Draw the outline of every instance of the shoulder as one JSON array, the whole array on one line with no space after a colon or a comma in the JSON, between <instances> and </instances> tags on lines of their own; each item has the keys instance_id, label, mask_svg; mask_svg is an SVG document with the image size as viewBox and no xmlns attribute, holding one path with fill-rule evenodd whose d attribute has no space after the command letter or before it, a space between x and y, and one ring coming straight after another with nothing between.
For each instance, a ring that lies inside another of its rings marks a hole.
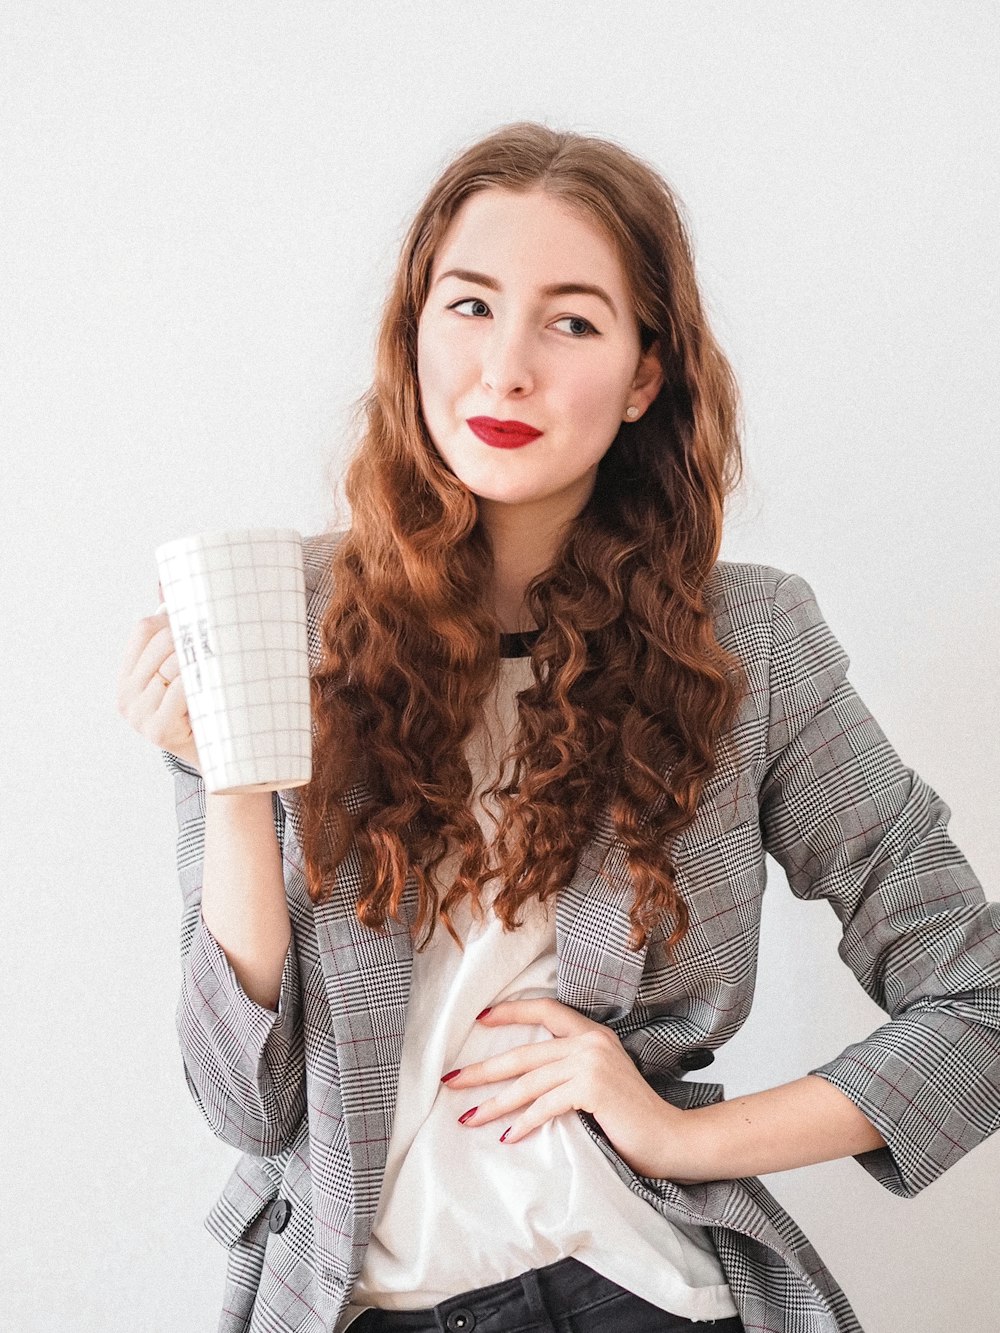
<instances>
[{"instance_id":1,"label":"shoulder","mask_svg":"<svg viewBox=\"0 0 1000 1333\"><path fill-rule=\"evenodd\" d=\"M801 574L761 563L717 561L705 585L706 601L713 614L716 638L723 647L743 658L781 665L787 658L814 657L818 660L836 662L839 671L849 660L827 624L812 586Z\"/></svg>"},{"instance_id":2,"label":"shoulder","mask_svg":"<svg viewBox=\"0 0 1000 1333\"><path fill-rule=\"evenodd\" d=\"M704 590L706 601L714 616L718 640L754 641L759 638L765 646L770 643L775 613L805 600L814 599L813 591L800 575L763 563L718 560L706 581Z\"/></svg>"},{"instance_id":3,"label":"shoulder","mask_svg":"<svg viewBox=\"0 0 1000 1333\"><path fill-rule=\"evenodd\" d=\"M303 566L306 598L308 651L311 672L315 672L322 657L322 637L321 632L323 615L333 593L333 559L335 551L347 532L341 531L326 531L303 537Z\"/></svg>"},{"instance_id":4,"label":"shoulder","mask_svg":"<svg viewBox=\"0 0 1000 1333\"><path fill-rule=\"evenodd\" d=\"M309 598L325 594L327 600L332 589L332 562L334 553L343 538L347 535L345 531L325 531L321 533L303 536L303 557L306 591Z\"/></svg>"},{"instance_id":5,"label":"shoulder","mask_svg":"<svg viewBox=\"0 0 1000 1333\"><path fill-rule=\"evenodd\" d=\"M826 621L811 585L802 575L761 563L718 561L705 585L706 600L713 612L716 637L720 645L742 660L753 688L769 698L772 717L796 719L820 700L830 697L843 683L851 658Z\"/></svg>"}]
</instances>

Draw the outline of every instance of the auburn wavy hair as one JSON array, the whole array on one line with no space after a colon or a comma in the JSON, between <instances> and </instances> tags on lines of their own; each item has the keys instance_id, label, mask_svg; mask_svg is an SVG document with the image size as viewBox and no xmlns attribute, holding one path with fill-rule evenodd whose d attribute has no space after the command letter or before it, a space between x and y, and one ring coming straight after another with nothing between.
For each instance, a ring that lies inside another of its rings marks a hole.
<instances>
[{"instance_id":1,"label":"auburn wavy hair","mask_svg":"<svg viewBox=\"0 0 1000 1333\"><path fill-rule=\"evenodd\" d=\"M524 903L556 894L573 876L580 850L609 811L634 884L630 944L639 948L668 915L667 956L688 928L688 912L675 886L670 840L693 820L700 794L736 715L745 684L741 663L718 645L703 590L720 548L725 498L742 476L737 382L706 321L681 207L666 182L651 167L613 142L525 122L501 128L462 152L439 176L408 229L378 332L373 384L359 403L360 439L344 480L352 521L332 556L333 593L321 626L324 659L311 681L314 728L314 776L301 793L306 884L313 903L335 892L338 870L353 843L363 874L355 911L368 928L400 920L406 890L417 889L409 926L423 947L440 919L457 940L450 913L466 897L478 912L482 886L499 876L492 908L508 930L516 927ZM444 465L422 420L417 373L417 330L435 255L457 211L473 193L497 187L515 191L544 190L600 227L618 249L628 281L643 350L659 340L665 382L640 422L623 425L600 464L593 495L568 530L552 565L530 582L524 602L541 631L531 651L533 684L519 695L511 782L488 790L503 812L491 850L471 808L472 776L462 750L498 677L501 626L481 591L491 585L492 555L473 493ZM459 866L450 884L437 886L433 874L449 851Z\"/></svg>"}]
</instances>

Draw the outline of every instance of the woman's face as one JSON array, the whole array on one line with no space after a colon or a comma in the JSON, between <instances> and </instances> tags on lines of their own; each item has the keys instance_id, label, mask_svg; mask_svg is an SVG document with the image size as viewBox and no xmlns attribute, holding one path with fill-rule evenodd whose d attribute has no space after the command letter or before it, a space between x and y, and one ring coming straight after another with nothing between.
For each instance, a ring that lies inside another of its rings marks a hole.
<instances>
[{"instance_id":1,"label":"woman's face","mask_svg":"<svg viewBox=\"0 0 1000 1333\"><path fill-rule=\"evenodd\" d=\"M659 390L662 376L655 347L643 355L624 270L613 245L600 229L542 190L522 194L492 187L473 195L461 206L436 255L418 328L418 374L423 417L433 442L447 466L490 510L494 505L527 506L533 519L564 521L578 515L592 492L598 465L624 421L638 419ZM513 421L539 433L511 434ZM629 406L639 409L633 417L625 417Z\"/></svg>"}]
</instances>

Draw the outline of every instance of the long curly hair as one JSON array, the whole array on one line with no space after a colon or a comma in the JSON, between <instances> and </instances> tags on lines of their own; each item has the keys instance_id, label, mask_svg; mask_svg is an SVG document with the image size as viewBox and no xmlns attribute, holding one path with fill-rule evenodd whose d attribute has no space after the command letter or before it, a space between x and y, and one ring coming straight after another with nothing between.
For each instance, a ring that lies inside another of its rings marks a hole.
<instances>
[{"instance_id":1,"label":"long curly hair","mask_svg":"<svg viewBox=\"0 0 1000 1333\"><path fill-rule=\"evenodd\" d=\"M440 920L457 940L451 914L462 900L481 912L480 890L494 881L493 909L508 931L519 924L524 903L556 894L572 877L581 850L608 811L634 883L630 944L640 948L668 915L667 955L688 929L688 912L675 886L670 841L694 819L699 797L737 712L746 682L740 662L718 645L703 588L719 554L725 499L742 475L737 381L706 322L682 210L667 183L645 162L608 140L518 122L498 130L461 153L439 176L409 227L378 331L374 383L360 401L361 437L344 480L352 521L332 556L333 593L321 625L323 661L312 677L315 769L301 796L306 889L317 904L335 891L338 869L353 843L364 874L355 912L368 928L401 919L405 893L417 889L411 928L423 948ZM481 592L491 585L492 555L474 495L443 463L422 420L417 373L417 329L436 253L460 205L474 193L495 187L516 191L544 190L601 227L617 247L629 285L644 351L658 339L665 382L640 422L623 425L599 465L593 495L568 529L552 565L530 582L524 602L541 631L530 653L533 684L518 695L518 729L508 756L514 778L484 795L503 810L491 850L471 808L472 776L463 749L499 676L501 626ZM435 871L449 853L459 866L447 886L435 883ZM343 799L361 781L366 800Z\"/></svg>"}]
</instances>

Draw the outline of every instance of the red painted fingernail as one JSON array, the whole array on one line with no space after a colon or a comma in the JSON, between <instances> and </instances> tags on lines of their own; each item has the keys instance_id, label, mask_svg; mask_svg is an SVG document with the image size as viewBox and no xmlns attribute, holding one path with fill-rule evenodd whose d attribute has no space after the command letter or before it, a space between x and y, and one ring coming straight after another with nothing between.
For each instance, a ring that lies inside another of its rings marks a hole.
<instances>
[{"instance_id":1,"label":"red painted fingernail","mask_svg":"<svg viewBox=\"0 0 1000 1333\"><path fill-rule=\"evenodd\" d=\"M478 1109L478 1105L469 1109L458 1118L460 1123L464 1124L473 1116Z\"/></svg>"},{"instance_id":2,"label":"red painted fingernail","mask_svg":"<svg viewBox=\"0 0 1000 1333\"><path fill-rule=\"evenodd\" d=\"M446 1083L458 1075L461 1071L461 1068L449 1071L441 1077L441 1082Z\"/></svg>"},{"instance_id":3,"label":"red painted fingernail","mask_svg":"<svg viewBox=\"0 0 1000 1333\"><path fill-rule=\"evenodd\" d=\"M501 1143L505 1142L507 1136L510 1132L512 1126L508 1126L508 1127L500 1137L500 1141Z\"/></svg>"},{"instance_id":4,"label":"red painted fingernail","mask_svg":"<svg viewBox=\"0 0 1000 1333\"><path fill-rule=\"evenodd\" d=\"M482 1010L476 1017L476 1021L477 1021L483 1018L491 1012L491 1007L487 1007Z\"/></svg>"}]
</instances>

